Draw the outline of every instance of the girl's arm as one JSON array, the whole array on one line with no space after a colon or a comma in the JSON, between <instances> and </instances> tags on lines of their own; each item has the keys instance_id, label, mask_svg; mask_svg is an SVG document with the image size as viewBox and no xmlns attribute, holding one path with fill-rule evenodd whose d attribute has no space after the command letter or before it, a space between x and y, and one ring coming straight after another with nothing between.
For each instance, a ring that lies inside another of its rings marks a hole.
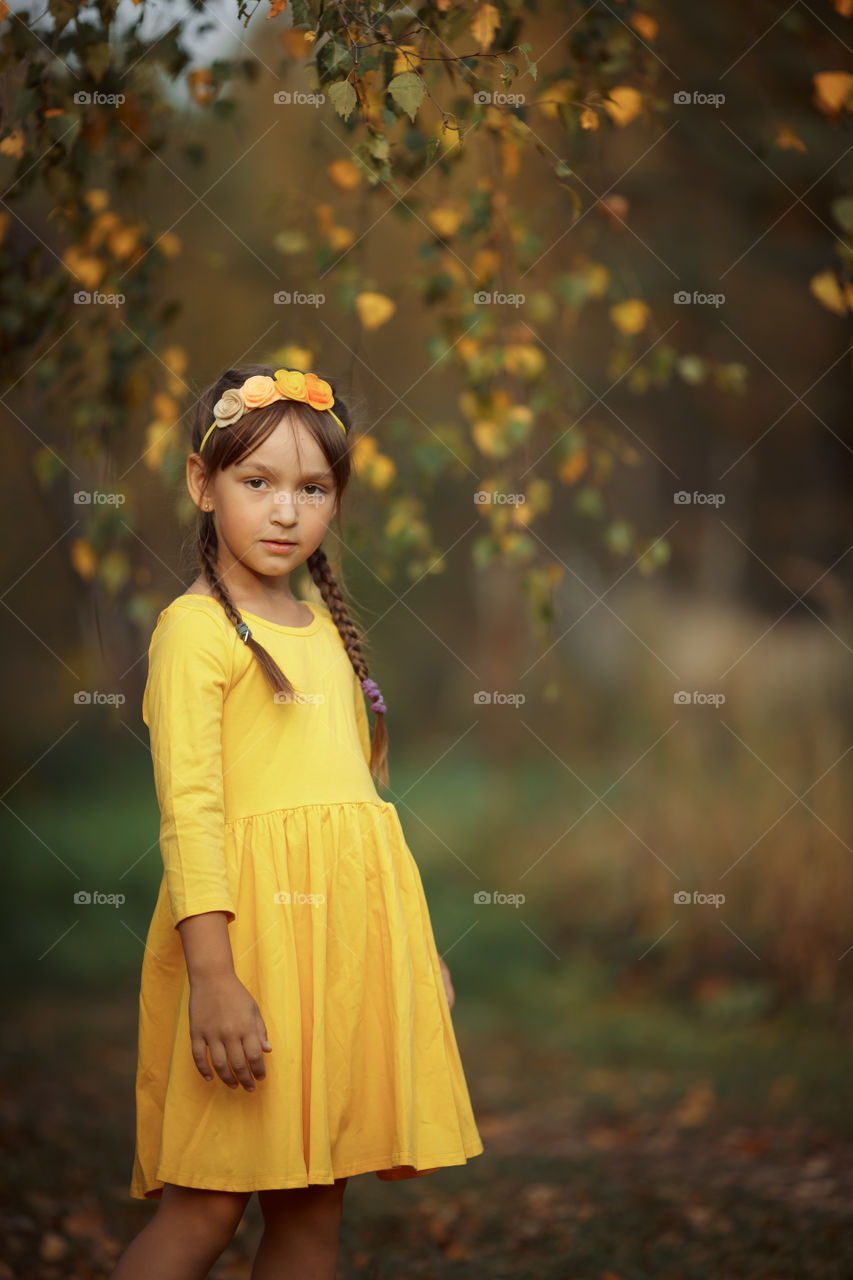
<instances>
[{"instance_id":1,"label":"girl's arm","mask_svg":"<svg viewBox=\"0 0 853 1280\"><path fill-rule=\"evenodd\" d=\"M229 1087L236 1088L238 1080L248 1091L254 1090L254 1081L265 1077L264 1053L272 1050L261 1013L252 995L237 977L233 964L226 911L212 911L184 918L178 925L184 950L190 987L189 1004L190 1033L193 1058L200 1073L209 1082L213 1077L206 1055L209 1049L211 1063L219 1076Z\"/></svg>"}]
</instances>

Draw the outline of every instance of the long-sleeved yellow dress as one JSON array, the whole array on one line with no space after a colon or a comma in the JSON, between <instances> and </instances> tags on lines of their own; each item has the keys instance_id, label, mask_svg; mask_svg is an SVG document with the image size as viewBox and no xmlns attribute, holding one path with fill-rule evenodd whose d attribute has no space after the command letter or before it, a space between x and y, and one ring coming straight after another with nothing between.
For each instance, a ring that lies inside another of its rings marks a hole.
<instances>
[{"instance_id":1,"label":"long-sleeved yellow dress","mask_svg":"<svg viewBox=\"0 0 853 1280\"><path fill-rule=\"evenodd\" d=\"M385 1179L408 1178L460 1163L482 1151L451 1021L422 883L393 805L380 799L368 767L369 739L364 695L326 605L306 601L314 620L304 628L279 625L245 612L247 624L298 690L290 702L275 693L215 598L185 593L161 611L152 636L142 714L150 733L164 870L142 961L138 1035L136 1144L130 1194L137 1199L160 1197L165 1181L193 1187L239 1191L300 1187L370 1171ZM258 1003L273 1051L263 1054L266 1076L252 1092L203 1079L192 1058L188 1014L188 979L178 923L189 915L225 911L236 974Z\"/></svg>"}]
</instances>

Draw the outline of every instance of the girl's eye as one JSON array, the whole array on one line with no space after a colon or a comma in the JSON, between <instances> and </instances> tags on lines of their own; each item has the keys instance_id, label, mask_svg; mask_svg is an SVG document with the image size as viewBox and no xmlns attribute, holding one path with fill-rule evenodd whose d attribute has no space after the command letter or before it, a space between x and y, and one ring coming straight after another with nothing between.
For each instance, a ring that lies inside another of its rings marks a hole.
<instances>
[{"instance_id":1,"label":"girl's eye","mask_svg":"<svg viewBox=\"0 0 853 1280\"><path fill-rule=\"evenodd\" d=\"M253 485L255 481L259 481L261 484L266 482L260 477L254 477L249 479L245 483L248 485ZM257 489L252 491L258 491Z\"/></svg>"},{"instance_id":2,"label":"girl's eye","mask_svg":"<svg viewBox=\"0 0 853 1280\"><path fill-rule=\"evenodd\" d=\"M320 494L324 494L325 490L318 484L312 482L304 486L306 490L311 489L316 490Z\"/></svg>"}]
</instances>

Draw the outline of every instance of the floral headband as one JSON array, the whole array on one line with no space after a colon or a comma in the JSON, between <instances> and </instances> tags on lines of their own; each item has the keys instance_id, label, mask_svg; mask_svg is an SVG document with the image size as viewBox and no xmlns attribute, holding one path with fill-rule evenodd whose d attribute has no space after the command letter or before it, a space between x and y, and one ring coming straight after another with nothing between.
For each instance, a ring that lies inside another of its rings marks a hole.
<instances>
[{"instance_id":1,"label":"floral headband","mask_svg":"<svg viewBox=\"0 0 853 1280\"><path fill-rule=\"evenodd\" d=\"M306 403L318 411L329 411L346 435L346 429L342 421L331 409L334 399L334 394L329 383L312 373L280 369L275 372L274 378L266 375L252 375L239 388L226 390L214 407L214 421L203 438L199 447L200 453L212 431L217 427L231 426L250 410L264 407L278 400L287 399Z\"/></svg>"}]
</instances>

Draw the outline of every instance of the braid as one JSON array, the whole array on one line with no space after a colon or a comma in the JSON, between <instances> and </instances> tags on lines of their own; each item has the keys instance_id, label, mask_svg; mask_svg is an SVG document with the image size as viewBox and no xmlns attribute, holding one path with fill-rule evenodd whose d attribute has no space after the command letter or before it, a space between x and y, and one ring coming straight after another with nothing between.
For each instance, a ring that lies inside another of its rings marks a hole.
<instances>
[{"instance_id":1,"label":"braid","mask_svg":"<svg viewBox=\"0 0 853 1280\"><path fill-rule=\"evenodd\" d=\"M369 671L360 647L357 629L351 619L325 552L321 545L309 556L306 563L313 580L320 590L324 601L341 637L347 654L361 684L369 680ZM388 738L384 706L377 689L376 695L370 695L375 719L371 747L370 767L386 787L389 783L387 766Z\"/></svg>"},{"instance_id":2,"label":"braid","mask_svg":"<svg viewBox=\"0 0 853 1280\"><path fill-rule=\"evenodd\" d=\"M218 576L216 560L216 540L212 514L204 512L199 533L198 549L203 570L215 597L222 606L229 620L243 637L244 631L248 638L245 642L255 655L267 680L275 692L281 692L291 698L295 698L295 691L291 683L268 652L255 639L232 600L223 579Z\"/></svg>"}]
</instances>

